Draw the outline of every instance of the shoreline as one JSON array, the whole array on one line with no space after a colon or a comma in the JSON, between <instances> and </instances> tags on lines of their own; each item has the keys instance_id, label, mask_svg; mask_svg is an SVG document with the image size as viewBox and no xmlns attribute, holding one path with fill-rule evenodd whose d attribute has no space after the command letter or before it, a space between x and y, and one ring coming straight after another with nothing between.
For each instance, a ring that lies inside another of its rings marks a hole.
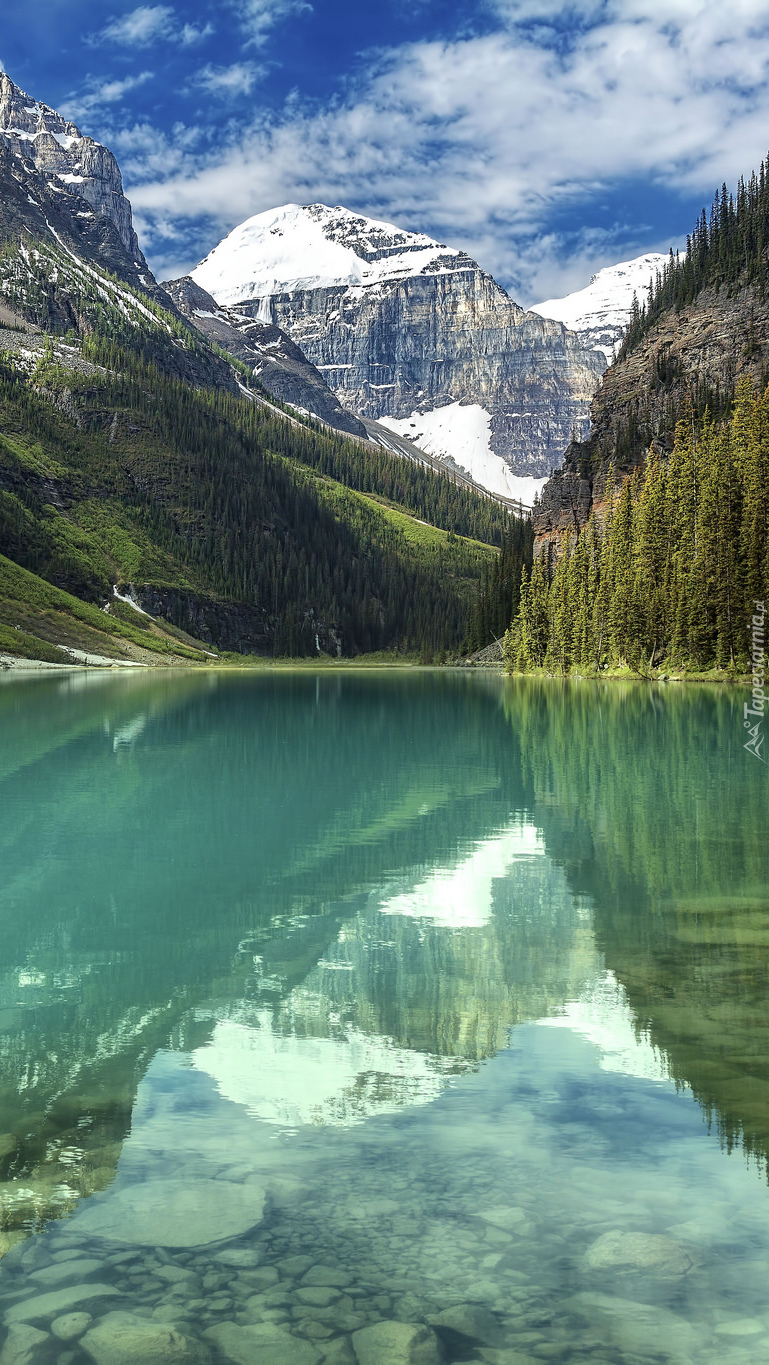
<instances>
[{"instance_id":1,"label":"shoreline","mask_svg":"<svg viewBox=\"0 0 769 1365\"><path fill-rule=\"evenodd\" d=\"M391 671L453 671L490 673L508 679L537 679L554 682L634 682L660 685L690 683L744 687L751 686L750 675L727 676L723 670L687 673L678 671L656 675L644 675L625 670L608 670L599 674L552 673L542 670L506 671L500 661L473 661L457 660L441 664L420 663L416 660L361 656L349 659L331 658L251 658L241 663L229 660L201 663L148 664L126 660L74 661L70 663L57 663L0 653L0 677L81 673L128 673L159 674L172 672L237 673L360 671L384 670Z\"/></svg>"}]
</instances>

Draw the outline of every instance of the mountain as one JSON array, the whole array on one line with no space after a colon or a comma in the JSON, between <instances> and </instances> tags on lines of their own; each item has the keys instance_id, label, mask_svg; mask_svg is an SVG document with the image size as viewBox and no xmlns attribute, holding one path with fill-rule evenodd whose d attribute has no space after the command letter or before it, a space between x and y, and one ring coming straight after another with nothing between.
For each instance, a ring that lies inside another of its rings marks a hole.
<instances>
[{"instance_id":1,"label":"mountain","mask_svg":"<svg viewBox=\"0 0 769 1365\"><path fill-rule=\"evenodd\" d=\"M709 216L704 209L682 255L669 257L642 307L635 301L626 334L594 400L590 438L570 445L563 468L549 480L534 511L535 559L530 579L521 583L518 614L506 639L506 657L511 667L594 673L613 667L645 676L703 672L727 679L761 672L764 604L769 594L769 250L769 158L731 197L725 186L717 193ZM761 758L760 710L745 747Z\"/></svg>"},{"instance_id":2,"label":"mountain","mask_svg":"<svg viewBox=\"0 0 769 1365\"><path fill-rule=\"evenodd\" d=\"M85 201L75 212L82 218L104 219L113 226L128 257L149 274L132 222L131 206L123 193L121 174L115 158L108 149L81 133L74 123L66 120L46 105L36 101L15 85L5 72L0 71L0 144L26 168L37 172L36 187L52 205L57 201L49 196L63 196L60 207L66 212L69 194Z\"/></svg>"},{"instance_id":3,"label":"mountain","mask_svg":"<svg viewBox=\"0 0 769 1365\"><path fill-rule=\"evenodd\" d=\"M762 390L769 375L769 305L763 276L743 266L734 280L724 279L723 266L714 263L718 248L706 248L705 259L688 265L685 256L673 269L674 277L698 270L700 282L689 287L687 295L667 303L659 295L650 318L645 310L622 344L616 362L607 369L591 406L591 430L587 441L573 443L567 451L562 469L544 486L533 518L538 548L585 525L592 508L602 517L610 461L622 479L628 475L651 447L664 457L672 451L676 424L685 411L717 418L727 415L740 378L749 379ZM765 223L769 230L769 201Z\"/></svg>"},{"instance_id":4,"label":"mountain","mask_svg":"<svg viewBox=\"0 0 769 1365\"><path fill-rule=\"evenodd\" d=\"M432 651L460 648L480 577L513 527L524 555L530 540L506 509L411 458L363 440L364 427L341 409L319 373L275 326L251 320L194 315L222 312L190 282L173 297L156 282L138 247L117 164L111 154L49 108L31 99L3 74L0 140L0 654L56 662L203 662L221 650L273 655L352 654L380 649ZM292 413L275 404L253 376L254 364L295 409ZM349 428L343 433L320 425L296 407Z\"/></svg>"},{"instance_id":5,"label":"mountain","mask_svg":"<svg viewBox=\"0 0 769 1365\"><path fill-rule=\"evenodd\" d=\"M604 352L608 365L612 361L630 321L634 293L641 302L648 296L649 284L668 263L668 257L658 253L649 253L603 269L592 276L588 286L563 298L549 300L533 306L531 310L543 317L559 321L578 335L584 347Z\"/></svg>"},{"instance_id":6,"label":"mountain","mask_svg":"<svg viewBox=\"0 0 769 1365\"><path fill-rule=\"evenodd\" d=\"M452 459L481 483L508 496L520 496L521 487L507 477L541 478L559 463L574 432L587 435L588 406L603 369L602 360L561 325L520 309L495 280L465 253L418 234L335 207L288 205L257 215L235 228L190 274L223 307L283 329L324 376L344 406L364 418L383 419L401 435L413 438L418 430L427 451Z\"/></svg>"}]
</instances>

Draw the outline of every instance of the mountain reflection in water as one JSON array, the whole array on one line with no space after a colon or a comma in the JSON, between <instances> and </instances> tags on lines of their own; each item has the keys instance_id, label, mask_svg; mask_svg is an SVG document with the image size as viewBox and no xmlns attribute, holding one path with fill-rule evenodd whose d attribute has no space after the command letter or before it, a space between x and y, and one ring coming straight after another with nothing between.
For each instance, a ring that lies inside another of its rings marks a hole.
<instances>
[{"instance_id":1,"label":"mountain reflection in water","mask_svg":"<svg viewBox=\"0 0 769 1365\"><path fill-rule=\"evenodd\" d=\"M252 1119L293 1133L305 1126L343 1129L437 1101L500 1052L526 1021L544 1020L591 1042L606 1072L691 1089L724 1138L765 1158L769 1141L767 774L741 747L740 694L722 689L516 682L446 673L297 674L47 678L0 685L0 962L0 1251L113 1181L143 1076L170 1049Z\"/></svg>"}]
</instances>

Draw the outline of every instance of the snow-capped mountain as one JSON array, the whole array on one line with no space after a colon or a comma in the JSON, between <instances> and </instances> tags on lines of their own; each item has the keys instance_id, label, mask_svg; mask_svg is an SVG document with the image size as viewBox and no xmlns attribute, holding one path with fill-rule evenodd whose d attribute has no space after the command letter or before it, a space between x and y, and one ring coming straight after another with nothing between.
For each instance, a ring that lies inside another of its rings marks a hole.
<instances>
[{"instance_id":1,"label":"snow-capped mountain","mask_svg":"<svg viewBox=\"0 0 769 1365\"><path fill-rule=\"evenodd\" d=\"M0 71L0 144L5 144L15 156L32 165L46 180L49 190L60 193L75 192L90 206L95 215L105 217L114 224L125 248L132 256L145 265L133 227L130 203L123 194L122 179L116 160L108 149L81 133L77 126L47 106L34 100L13 83L5 72Z\"/></svg>"},{"instance_id":2,"label":"snow-capped mountain","mask_svg":"<svg viewBox=\"0 0 769 1365\"><path fill-rule=\"evenodd\" d=\"M361 217L341 207L331 208L318 204L302 207L291 204L257 215L238 226L217 246L193 272L193 278L222 304L234 304L289 292L339 286L368 286L396 281L425 272L442 273L474 263L462 252L442 245L424 234L407 233L388 223Z\"/></svg>"},{"instance_id":3,"label":"snow-capped mountain","mask_svg":"<svg viewBox=\"0 0 769 1365\"><path fill-rule=\"evenodd\" d=\"M587 433L589 404L603 368L602 360L561 325L521 309L468 254L428 237L336 207L287 205L255 216L233 230L192 273L193 280L217 300L244 315L282 328L320 371L344 407L366 418L387 418L392 428L413 441L412 420L429 442L433 454L451 459L484 486L511 496L510 473L536 480L558 465L574 432Z\"/></svg>"},{"instance_id":4,"label":"snow-capped mountain","mask_svg":"<svg viewBox=\"0 0 769 1365\"><path fill-rule=\"evenodd\" d=\"M602 269L592 276L588 286L563 298L549 300L533 306L531 310L541 316L559 321L578 335L585 346L602 351L610 364L630 319L633 295L637 295L639 303L643 304L648 296L649 283L668 261L668 256L657 253L648 253L637 258Z\"/></svg>"}]
</instances>

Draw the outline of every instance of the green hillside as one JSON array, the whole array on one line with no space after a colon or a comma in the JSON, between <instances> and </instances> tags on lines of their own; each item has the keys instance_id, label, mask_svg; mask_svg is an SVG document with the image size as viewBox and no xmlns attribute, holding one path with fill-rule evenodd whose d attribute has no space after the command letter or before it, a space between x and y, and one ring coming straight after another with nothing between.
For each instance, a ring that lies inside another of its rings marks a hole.
<instances>
[{"instance_id":1,"label":"green hillside","mask_svg":"<svg viewBox=\"0 0 769 1365\"><path fill-rule=\"evenodd\" d=\"M448 479L310 424L300 425L236 390L196 386L178 372L175 355L187 343L178 322L152 303L151 319L118 306L127 289L110 283L111 290L80 290L78 312L84 338L70 329L64 338L32 330L25 357L0 357L0 551L29 575L0 580L2 651L21 654L62 644L110 656L87 632L109 630L113 653L140 649L181 658L194 646L268 655L344 654L382 650L457 650L465 640L469 604L512 519L496 503L458 488ZM180 642L164 625L147 630L148 618L113 596L127 588L151 615L186 633ZM40 324L47 297L43 286L28 292ZM43 582L71 597L46 600ZM25 303L16 275L12 303L17 310ZM72 598L99 616L77 614Z\"/></svg>"}]
</instances>

